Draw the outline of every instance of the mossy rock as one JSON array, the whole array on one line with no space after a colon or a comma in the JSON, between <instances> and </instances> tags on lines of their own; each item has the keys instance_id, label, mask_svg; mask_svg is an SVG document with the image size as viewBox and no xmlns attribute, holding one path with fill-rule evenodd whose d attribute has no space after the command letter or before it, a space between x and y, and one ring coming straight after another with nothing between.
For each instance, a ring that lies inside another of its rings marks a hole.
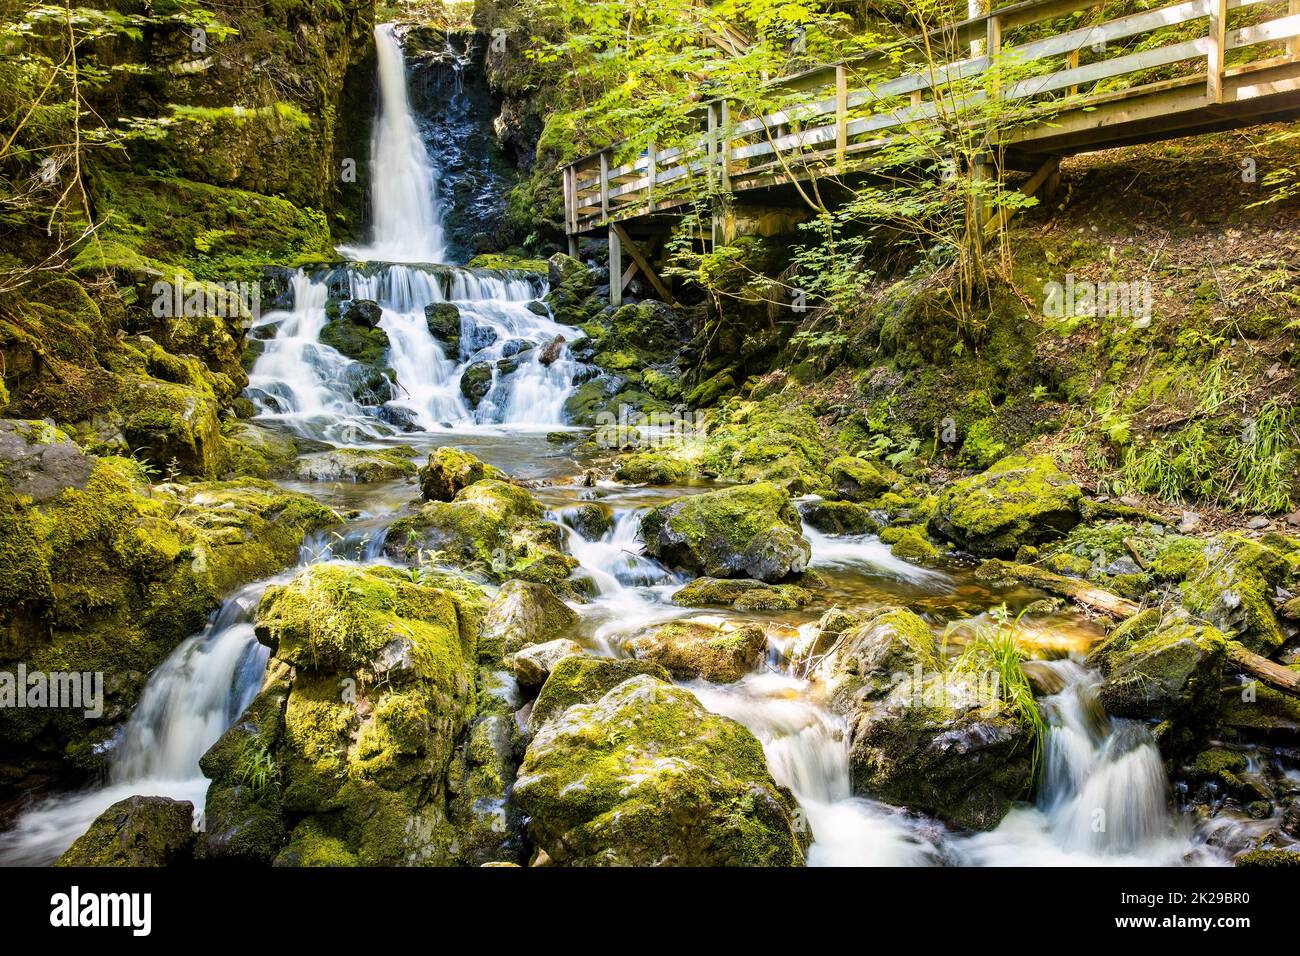
<instances>
[{"instance_id":1,"label":"mossy rock","mask_svg":"<svg viewBox=\"0 0 1300 956\"><path fill-rule=\"evenodd\" d=\"M827 534L873 534L880 531L880 524L869 508L849 501L823 500L800 502L798 506L803 520L810 526Z\"/></svg>"},{"instance_id":2,"label":"mossy rock","mask_svg":"<svg viewBox=\"0 0 1300 956\"><path fill-rule=\"evenodd\" d=\"M733 683L752 671L760 663L767 648L766 634L762 627L754 624L715 623L701 620L687 620L664 623L628 641L626 647L636 658L662 664L674 678L685 680L700 678L717 683Z\"/></svg>"},{"instance_id":3,"label":"mossy rock","mask_svg":"<svg viewBox=\"0 0 1300 956\"><path fill-rule=\"evenodd\" d=\"M412 460L416 453L409 445L387 449L343 448L302 458L298 461L295 471L297 478L306 481L368 483L398 480L416 475L416 466Z\"/></svg>"},{"instance_id":4,"label":"mossy rock","mask_svg":"<svg viewBox=\"0 0 1300 956\"><path fill-rule=\"evenodd\" d=\"M1259 739L1270 743L1289 744L1300 742L1300 700L1250 679L1242 687L1225 687L1220 694L1221 723L1253 739Z\"/></svg>"},{"instance_id":5,"label":"mossy rock","mask_svg":"<svg viewBox=\"0 0 1300 956\"><path fill-rule=\"evenodd\" d=\"M431 453L426 464L419 469L421 496L427 501L451 502L461 490L481 480L507 480L506 474L499 469L480 460L470 453L456 447L444 446Z\"/></svg>"},{"instance_id":6,"label":"mossy rock","mask_svg":"<svg viewBox=\"0 0 1300 956\"><path fill-rule=\"evenodd\" d=\"M1100 671L1104 678L1099 697L1108 713L1121 717L1169 721L1184 734L1182 739L1170 742L1175 750L1199 737L1219 723L1219 695L1227 652L1225 636L1215 628L1175 617L1165 618L1157 608L1130 617L1090 652L1087 665Z\"/></svg>"},{"instance_id":7,"label":"mossy rock","mask_svg":"<svg viewBox=\"0 0 1300 956\"><path fill-rule=\"evenodd\" d=\"M769 481L781 485L793 494L829 491L830 485L827 468L830 457L828 443L810 409L800 406L788 407L774 398L760 402L733 403L726 406L723 421L708 431L700 467L725 478L745 482Z\"/></svg>"},{"instance_id":8,"label":"mossy rock","mask_svg":"<svg viewBox=\"0 0 1300 956\"><path fill-rule=\"evenodd\" d=\"M690 475L691 469L688 464L668 454L653 452L641 452L619 458L614 476L617 480L637 484L666 485L681 483Z\"/></svg>"},{"instance_id":9,"label":"mossy rock","mask_svg":"<svg viewBox=\"0 0 1300 956\"><path fill-rule=\"evenodd\" d=\"M571 706L582 703L592 703L619 684L635 676L648 675L663 681L671 680L668 673L662 666L652 662L623 658L619 659L599 657L584 654L563 658L554 664L533 706L530 717L530 727L535 730L550 720L562 714Z\"/></svg>"},{"instance_id":10,"label":"mossy rock","mask_svg":"<svg viewBox=\"0 0 1300 956\"><path fill-rule=\"evenodd\" d=\"M60 867L167 867L183 865L191 861L195 839L193 824L193 804L164 797L133 796L114 804L101 814L90 827L54 864Z\"/></svg>"},{"instance_id":11,"label":"mossy rock","mask_svg":"<svg viewBox=\"0 0 1300 956\"><path fill-rule=\"evenodd\" d=\"M1292 849L1269 849L1265 848L1252 850L1235 857L1234 866L1246 868L1289 868L1300 867L1300 853Z\"/></svg>"},{"instance_id":12,"label":"mossy rock","mask_svg":"<svg viewBox=\"0 0 1300 956\"><path fill-rule=\"evenodd\" d=\"M831 461L828 466L828 475L835 493L842 499L855 502L861 502L874 499L890 489L894 482L893 477L882 471L879 467L864 459L846 456L841 456Z\"/></svg>"},{"instance_id":13,"label":"mossy rock","mask_svg":"<svg viewBox=\"0 0 1300 956\"><path fill-rule=\"evenodd\" d=\"M774 610L794 610L811 604L814 598L811 591L797 585L771 585L751 579L722 579L703 577L694 580L673 594L673 603L685 607L731 607L743 611Z\"/></svg>"},{"instance_id":14,"label":"mossy rock","mask_svg":"<svg viewBox=\"0 0 1300 956\"><path fill-rule=\"evenodd\" d=\"M810 544L801 535L801 521L787 493L771 483L759 483L680 498L645 512L639 531L648 553L674 567L718 578L750 577L767 582L779 581L805 569L811 554Z\"/></svg>"},{"instance_id":15,"label":"mossy rock","mask_svg":"<svg viewBox=\"0 0 1300 956\"><path fill-rule=\"evenodd\" d=\"M904 679L911 679L918 666L925 674L940 670L935 639L928 625L918 615L904 608L886 606L864 614L827 612L819 623L819 629L834 640L833 645L823 641L818 671L825 681L833 706L841 713L851 713L865 701L878 699L889 693Z\"/></svg>"},{"instance_id":16,"label":"mossy rock","mask_svg":"<svg viewBox=\"0 0 1300 956\"><path fill-rule=\"evenodd\" d=\"M482 361L472 363L466 367L462 374L459 387L462 394L472 409L476 408L491 389L494 375L491 363Z\"/></svg>"},{"instance_id":17,"label":"mossy rock","mask_svg":"<svg viewBox=\"0 0 1300 956\"><path fill-rule=\"evenodd\" d=\"M759 742L737 722L707 712L689 692L645 674L622 682L591 704L576 704L540 727L529 744L514 792L530 821L530 832L539 850L555 865L600 865L797 866L803 864L805 847L796 830L793 799L773 783Z\"/></svg>"},{"instance_id":18,"label":"mossy rock","mask_svg":"<svg viewBox=\"0 0 1300 956\"><path fill-rule=\"evenodd\" d=\"M299 454L298 445L294 438L277 430L248 421L227 421L223 426L223 434L230 453L230 473L236 477L277 478L286 477L295 470Z\"/></svg>"},{"instance_id":19,"label":"mossy rock","mask_svg":"<svg viewBox=\"0 0 1300 956\"><path fill-rule=\"evenodd\" d=\"M920 528L909 527L891 544L891 552L895 557L924 566L933 566L940 563L940 552Z\"/></svg>"},{"instance_id":20,"label":"mossy rock","mask_svg":"<svg viewBox=\"0 0 1300 956\"><path fill-rule=\"evenodd\" d=\"M509 660L511 672L521 687L539 687L545 682L554 666L567 657L583 654L583 648L576 642L566 638L558 638L542 643L531 644L514 653Z\"/></svg>"},{"instance_id":21,"label":"mossy rock","mask_svg":"<svg viewBox=\"0 0 1300 956\"><path fill-rule=\"evenodd\" d=\"M974 554L1011 558L1021 546L1038 544L1064 535L1079 521L1082 493L1078 485L1058 469L1049 457L1013 456L1002 460L982 474L955 482L944 491L929 522L930 531L939 538L949 541Z\"/></svg>"},{"instance_id":22,"label":"mossy rock","mask_svg":"<svg viewBox=\"0 0 1300 956\"><path fill-rule=\"evenodd\" d=\"M287 848L276 857L279 864L317 860L317 852L303 853L304 840L325 837L328 858L365 865L420 865L456 862L455 831L447 816L447 773L456 745L475 713L477 642L484 602L474 586L462 580L452 589L417 582L397 568L327 562L311 565L286 585L268 589L258 610L255 633L272 648L273 662L294 668L273 744L260 741L274 770L265 786L277 788L289 827ZM232 779L218 770L217 779L229 785Z\"/></svg>"},{"instance_id":23,"label":"mossy rock","mask_svg":"<svg viewBox=\"0 0 1300 956\"><path fill-rule=\"evenodd\" d=\"M449 357L459 354L461 320L459 308L453 303L437 302L425 306L426 324L431 335L445 345Z\"/></svg>"},{"instance_id":24,"label":"mossy rock","mask_svg":"<svg viewBox=\"0 0 1300 956\"><path fill-rule=\"evenodd\" d=\"M564 635L577 623L578 617L547 585L517 580L512 580L505 583L489 608L484 621L482 639L484 645L493 649L493 653L514 654L531 645L548 642Z\"/></svg>"},{"instance_id":25,"label":"mossy rock","mask_svg":"<svg viewBox=\"0 0 1300 956\"><path fill-rule=\"evenodd\" d=\"M1290 570L1283 555L1270 547L1235 534L1222 534L1208 543L1203 552L1204 567L1180 586L1182 602L1194 614L1204 619L1254 652L1267 657L1285 642L1285 636L1276 618L1270 600L1273 590L1288 579Z\"/></svg>"}]
</instances>

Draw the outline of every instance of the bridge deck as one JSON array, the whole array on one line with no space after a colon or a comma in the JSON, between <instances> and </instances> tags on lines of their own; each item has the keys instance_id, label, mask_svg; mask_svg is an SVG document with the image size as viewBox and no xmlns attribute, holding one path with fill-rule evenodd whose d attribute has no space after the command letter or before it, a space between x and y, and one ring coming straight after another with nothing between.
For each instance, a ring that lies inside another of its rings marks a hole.
<instances>
[{"instance_id":1,"label":"bridge deck","mask_svg":"<svg viewBox=\"0 0 1300 956\"><path fill-rule=\"evenodd\" d=\"M790 104L764 115L745 115L742 104L722 99L704 104L694 114L699 130L672 148L660 151L653 145L624 163L628 144L617 144L563 167L566 228L570 238L608 228L613 252L634 221L676 210L708 191L738 194L822 176L865 174L916 124L948 123L991 99L1013 105L1017 121L997 139L1009 166L1028 169L1034 160L1172 137L1300 117L1300 0L1188 0L1052 34L1068 15L1096 8L1096 0L1026 0L932 33L930 45L970 54L932 67L917 60L920 37L861 59L825 66L773 82L763 93Z\"/></svg>"}]
</instances>

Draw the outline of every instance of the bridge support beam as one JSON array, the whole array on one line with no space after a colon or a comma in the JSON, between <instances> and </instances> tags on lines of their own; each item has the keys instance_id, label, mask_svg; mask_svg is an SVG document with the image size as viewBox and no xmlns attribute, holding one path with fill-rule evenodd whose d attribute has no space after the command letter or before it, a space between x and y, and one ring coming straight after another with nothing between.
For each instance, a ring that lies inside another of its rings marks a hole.
<instances>
[{"instance_id":1,"label":"bridge support beam","mask_svg":"<svg viewBox=\"0 0 1300 956\"><path fill-rule=\"evenodd\" d=\"M622 304L623 282L623 263L621 230L615 223L610 223L608 228L609 274L609 300L611 305L617 307Z\"/></svg>"}]
</instances>

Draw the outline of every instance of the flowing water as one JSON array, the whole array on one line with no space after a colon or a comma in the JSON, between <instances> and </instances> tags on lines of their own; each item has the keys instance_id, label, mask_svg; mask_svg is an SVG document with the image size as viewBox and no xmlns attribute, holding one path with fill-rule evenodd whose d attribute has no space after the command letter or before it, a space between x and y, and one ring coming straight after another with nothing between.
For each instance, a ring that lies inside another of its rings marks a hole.
<instances>
[{"instance_id":1,"label":"flowing water","mask_svg":"<svg viewBox=\"0 0 1300 956\"><path fill-rule=\"evenodd\" d=\"M580 370L557 337L572 339L575 330L556 324L539 301L547 292L542 277L440 266L444 245L435 169L410 112L400 43L390 24L376 28L381 106L375 125L372 154L374 233L370 246L339 250L358 262L292 276L293 308L264 315L259 333L271 335L251 372L248 392L262 424L333 444L364 447L401 440L421 450L452 442L521 478L547 480L538 493L595 590L592 600L574 605L581 619L574 637L596 654L622 654L625 640L655 622L705 614L671 604L685 579L640 553L637 530L646 507L709 487L641 488L605 483L590 489L573 479L585 465L540 433L564 427L564 406ZM763 615L711 611L707 616L762 621L772 651L764 667L733 685L688 684L706 707L746 725L761 742L774 778L793 792L813 841L808 861L815 865L993 865L1217 862L1206 832L1175 811L1158 751L1143 725L1108 719L1097 703L1097 678L1069 657L1043 664L1059 677L1060 690L1040 702L1050 728L1037 803L1017 806L990 834L955 833L936 821L853 793L845 723L823 704L818 683L789 666L790 649L825 608L904 604L939 622L976 621L1003 600L1026 602L1034 595L991 592L960 570L924 569L898 559L874 536L830 536L804 529L813 547L811 564L827 583L814 609ZM207 788L198 760L248 704L259 687L267 653L253 635L252 618L264 589L290 573L250 585L228 599L204 631L185 640L150 677L138 705L112 748L110 777L100 788L36 801L0 839L0 863L49 863L109 805L132 794L169 796L201 805ZM303 544L301 564L322 560L381 561L386 528L417 493L410 480L367 485L284 483L358 515L341 533L322 533ZM367 370L321 341L329 296L340 291L378 303L391 346L392 398L372 405L358 400L356 385ZM1098 636L1095 626L1066 613L1035 625L1030 635L1053 655L1081 651ZM431 332L426 306L456 305L460 319L456 346ZM609 529L587 538L575 508L595 501L610 509ZM460 386L470 369L487 370L482 398L473 405Z\"/></svg>"}]
</instances>

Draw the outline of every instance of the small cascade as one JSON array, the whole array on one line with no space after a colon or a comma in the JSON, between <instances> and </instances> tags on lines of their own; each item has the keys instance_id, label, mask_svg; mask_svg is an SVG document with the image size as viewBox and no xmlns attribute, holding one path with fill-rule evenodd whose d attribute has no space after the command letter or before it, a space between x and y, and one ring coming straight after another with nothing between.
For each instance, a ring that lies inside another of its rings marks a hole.
<instances>
[{"instance_id":1,"label":"small cascade","mask_svg":"<svg viewBox=\"0 0 1300 956\"><path fill-rule=\"evenodd\" d=\"M1213 862L1212 854L1185 819L1173 815L1168 782L1158 748L1144 724L1108 717L1098 699L1099 676L1069 659L1043 664L1054 670L1065 684L1059 692L1038 701L1049 729L1045 747L1043 774L1036 806L1014 808L995 831L963 840L968 862L984 865L1169 865L1187 862Z\"/></svg>"},{"instance_id":2,"label":"small cascade","mask_svg":"<svg viewBox=\"0 0 1300 956\"><path fill-rule=\"evenodd\" d=\"M0 865L46 865L54 860L110 806L133 795L162 796L191 801L201 811L208 782L199 769L199 760L250 703L260 688L269 650L255 638L252 620L264 589L274 581L263 581L245 588L226 600L205 630L188 638L153 672L114 749L107 786L75 794L51 798L26 811L11 830L0 836Z\"/></svg>"},{"instance_id":3,"label":"small cascade","mask_svg":"<svg viewBox=\"0 0 1300 956\"><path fill-rule=\"evenodd\" d=\"M809 699L807 683L791 676L771 673L751 675L734 684L720 686L697 681L689 686L707 709L735 720L747 727L762 744L768 767L777 783L789 788L800 804L796 822L808 828L813 841L808 856L809 866L924 866L942 862L944 857L936 845L937 829L928 832L923 822L901 811L852 795L848 750L843 723Z\"/></svg>"},{"instance_id":4,"label":"small cascade","mask_svg":"<svg viewBox=\"0 0 1300 956\"><path fill-rule=\"evenodd\" d=\"M347 443L363 442L391 434L393 430L352 397L358 381L364 378L365 368L319 340L326 321L327 284L323 279L310 277L301 268L291 277L292 310L266 313L255 328L269 326L277 330L251 368L247 393L262 419L280 424L304 437Z\"/></svg>"},{"instance_id":5,"label":"small cascade","mask_svg":"<svg viewBox=\"0 0 1300 956\"><path fill-rule=\"evenodd\" d=\"M918 566L893 555L890 548L873 535L827 535L804 524L802 533L812 546L810 566L816 568L845 568L865 571L874 575L891 578L915 584L938 586L946 584L950 579L943 572Z\"/></svg>"}]
</instances>

